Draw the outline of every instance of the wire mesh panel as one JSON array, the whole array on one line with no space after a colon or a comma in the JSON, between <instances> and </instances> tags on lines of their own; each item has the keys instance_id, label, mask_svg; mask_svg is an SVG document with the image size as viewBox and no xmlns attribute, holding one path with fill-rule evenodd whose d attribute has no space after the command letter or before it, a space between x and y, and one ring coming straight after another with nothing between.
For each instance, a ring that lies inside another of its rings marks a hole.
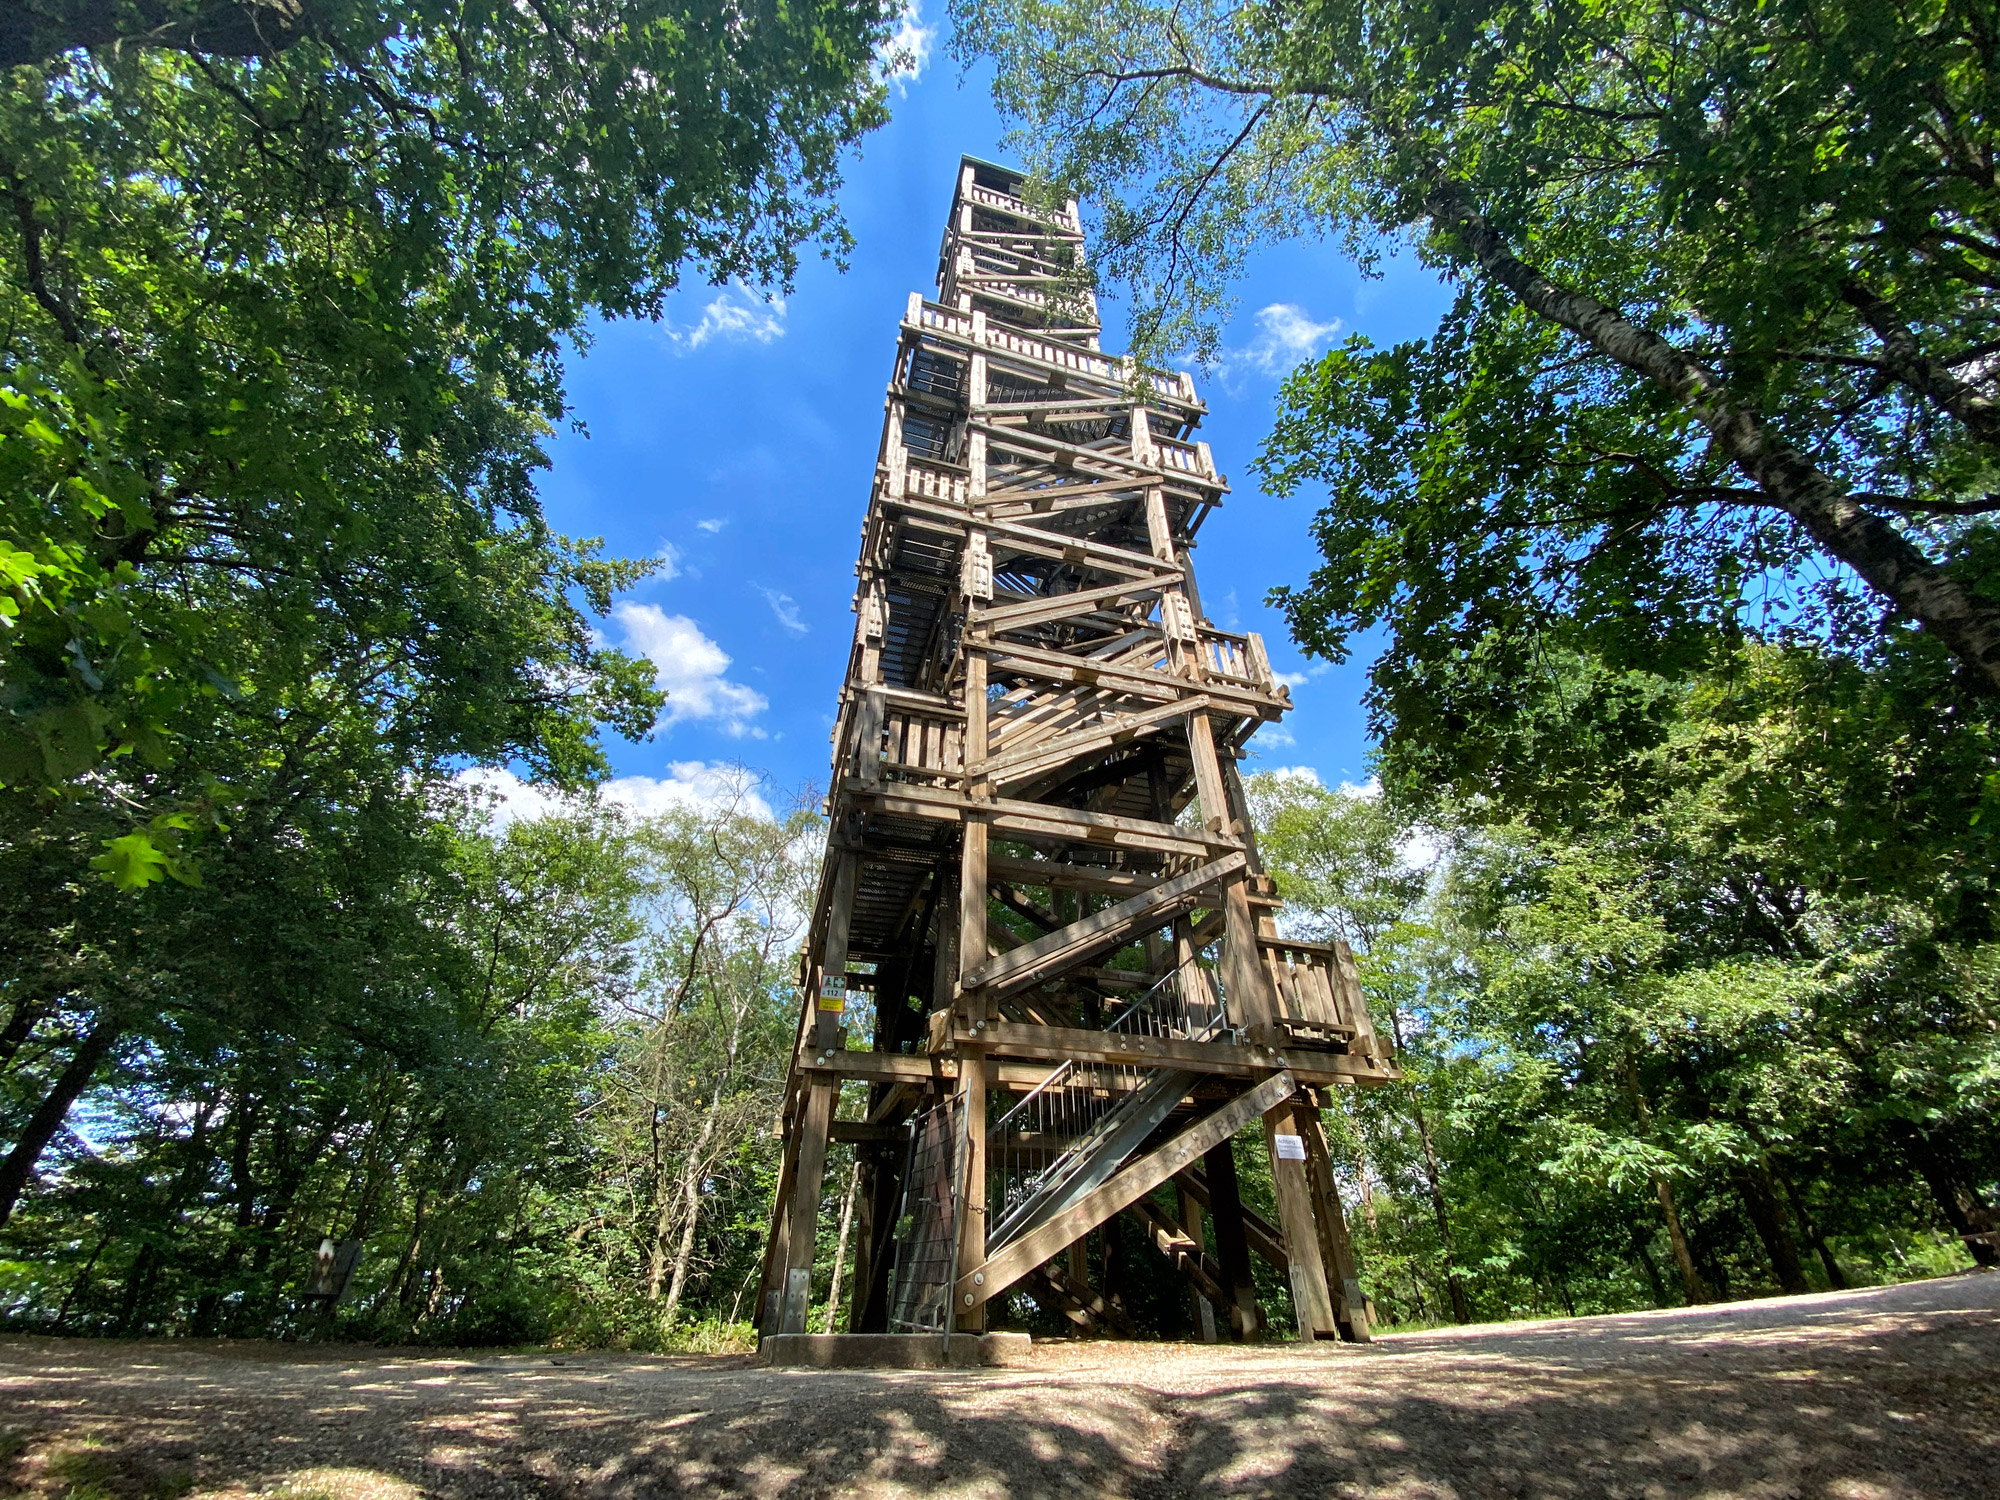
<instances>
[{"instance_id":1,"label":"wire mesh panel","mask_svg":"<svg viewBox=\"0 0 2000 1500\"><path fill-rule=\"evenodd\" d=\"M901 1206L895 1232L890 1309L891 1331L944 1332L947 1326L955 1267L957 1206L956 1180L961 1152L963 1106L954 1099L912 1118L909 1124L909 1144Z\"/></svg>"}]
</instances>

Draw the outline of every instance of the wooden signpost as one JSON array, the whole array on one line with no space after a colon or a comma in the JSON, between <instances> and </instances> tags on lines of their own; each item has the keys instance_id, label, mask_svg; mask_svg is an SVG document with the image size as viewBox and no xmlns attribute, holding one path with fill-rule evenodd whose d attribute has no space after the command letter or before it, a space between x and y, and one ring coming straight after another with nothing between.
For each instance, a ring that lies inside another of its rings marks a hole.
<instances>
[{"instance_id":1,"label":"wooden signpost","mask_svg":"<svg viewBox=\"0 0 2000 1500\"><path fill-rule=\"evenodd\" d=\"M1123 1325L1090 1281L1084 1238L1123 1216L1186 1277L1203 1329L1252 1336L1261 1324L1249 1275L1253 1251L1288 1278L1302 1337L1369 1337L1318 1110L1322 1091L1394 1079L1345 946L1282 939L1272 883L1262 874L1237 766L1250 735L1290 707L1257 636L1218 631L1204 615L1191 564L1197 531L1228 490L1196 428L1204 412L1191 378L1101 351L1095 305L1078 274L1084 247L1076 206L1031 202L1019 173L965 158L944 238L936 300L912 294L899 331L884 432L856 568L855 636L834 730L828 851L800 981L801 1019L781 1120L784 1154L759 1299L765 1335L808 1332L828 1142L854 1142L856 1250L848 1318L854 1332L979 1332L991 1298L1023 1291L1080 1327ZM1229 1139L1261 1123L1281 1222L1271 1226L1240 1203Z\"/></svg>"}]
</instances>

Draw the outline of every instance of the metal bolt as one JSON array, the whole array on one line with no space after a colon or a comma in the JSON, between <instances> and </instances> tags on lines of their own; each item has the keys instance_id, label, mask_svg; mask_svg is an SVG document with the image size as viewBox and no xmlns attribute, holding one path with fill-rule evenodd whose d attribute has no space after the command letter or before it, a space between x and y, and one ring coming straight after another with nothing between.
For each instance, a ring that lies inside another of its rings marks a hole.
<instances>
[{"instance_id":1,"label":"metal bolt","mask_svg":"<svg viewBox=\"0 0 2000 1500\"><path fill-rule=\"evenodd\" d=\"M963 1300L965 1306L970 1307L974 1304L974 1296L970 1293L966 1293Z\"/></svg>"},{"instance_id":2,"label":"metal bolt","mask_svg":"<svg viewBox=\"0 0 2000 1500\"><path fill-rule=\"evenodd\" d=\"M973 1280L975 1286L983 1286L984 1282L984 1278L983 1273L974 1273Z\"/></svg>"}]
</instances>

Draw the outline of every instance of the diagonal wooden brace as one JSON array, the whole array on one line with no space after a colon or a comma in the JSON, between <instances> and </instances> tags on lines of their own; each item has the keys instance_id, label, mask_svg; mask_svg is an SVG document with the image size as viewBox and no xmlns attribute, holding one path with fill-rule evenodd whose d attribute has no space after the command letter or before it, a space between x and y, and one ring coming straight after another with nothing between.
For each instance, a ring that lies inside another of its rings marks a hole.
<instances>
[{"instance_id":1,"label":"diagonal wooden brace","mask_svg":"<svg viewBox=\"0 0 2000 1500\"><path fill-rule=\"evenodd\" d=\"M954 1287L954 1305L963 1308L994 1297L1064 1248L1151 1191L1292 1094L1297 1085L1290 1071L1280 1071L1151 1153L1136 1160L1064 1212L1003 1248L985 1263L962 1274Z\"/></svg>"},{"instance_id":2,"label":"diagonal wooden brace","mask_svg":"<svg viewBox=\"0 0 2000 1500\"><path fill-rule=\"evenodd\" d=\"M1221 858L985 962L964 975L965 989L982 988L996 999L1045 980L1103 950L1120 945L1133 934L1166 922L1196 905L1205 889L1246 866L1246 855L1235 850Z\"/></svg>"},{"instance_id":3,"label":"diagonal wooden brace","mask_svg":"<svg viewBox=\"0 0 2000 1500\"><path fill-rule=\"evenodd\" d=\"M973 619L995 633L1018 630L1123 604L1156 599L1162 590L1178 582L1178 574L1155 580L1134 580L1057 595L995 605L977 612Z\"/></svg>"}]
</instances>

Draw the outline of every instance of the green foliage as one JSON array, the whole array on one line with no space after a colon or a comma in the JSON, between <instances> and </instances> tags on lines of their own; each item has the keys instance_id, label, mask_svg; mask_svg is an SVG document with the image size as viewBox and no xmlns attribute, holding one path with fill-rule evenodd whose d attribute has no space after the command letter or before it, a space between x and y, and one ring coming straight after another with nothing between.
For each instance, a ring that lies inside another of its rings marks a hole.
<instances>
[{"instance_id":1,"label":"green foliage","mask_svg":"<svg viewBox=\"0 0 2000 1500\"><path fill-rule=\"evenodd\" d=\"M1684 1299L1661 1199L1670 1196L1685 1227L1700 1296L1802 1288L1833 1276L1882 1281L1966 1264L1959 1233L1989 1224L1995 1196L2000 1023L1981 791L1961 770L1993 755L1990 725L1941 714L1926 727L1894 676L1803 649L1744 648L1726 672L1685 681L1627 681L1597 700L1646 703L1652 731L1634 741L1585 722L1563 690L1606 669L1565 661L1546 679L1515 684L1529 711L1454 795L1429 797L1421 824L1408 811L1428 758L1402 762L1401 798L1266 776L1250 783L1265 850L1299 922L1355 944L1374 1017L1396 1035L1407 1083L1355 1097L1329 1121L1363 1208L1358 1234L1368 1286L1387 1316L1433 1322L1452 1316L1450 1280L1457 1275L1475 1316L1594 1311ZM1485 767L1567 740L1546 778L1486 778Z\"/></svg>"},{"instance_id":2,"label":"green foliage","mask_svg":"<svg viewBox=\"0 0 2000 1500\"><path fill-rule=\"evenodd\" d=\"M648 667L598 643L587 621L645 570L549 533L532 488L542 438L565 414L560 360L596 316L655 316L684 273L786 285L805 241L839 254L848 242L830 203L841 151L884 116L871 60L889 15L875 0L762 8L572 0L530 7L312 4L264 7L244 37L193 7L162 6L186 27L114 8L32 7L7 44L19 48L0 98L0 633L0 784L116 808L122 826L103 842L99 873L131 889L186 877L296 724L371 721L388 752L420 767L451 757L518 763L568 786L602 773L597 726L643 735L660 703Z\"/></svg>"},{"instance_id":3,"label":"green foliage","mask_svg":"<svg viewBox=\"0 0 2000 1500\"><path fill-rule=\"evenodd\" d=\"M1967 663L1972 691L1993 691L1984 644L1995 639L1992 496L2000 419L1983 372L1996 334L1995 48L1984 9L1953 0L1575 6L1534 0L1286 0L1189 9L1144 1L960 0L958 48L997 61L995 94L1041 174L1102 208L1099 271L1131 289L1141 342L1213 356L1231 281L1260 243L1297 234L1330 234L1368 266L1386 251L1411 250L1459 292L1435 335L1383 350L1358 337L1292 378L1259 472L1274 490L1326 489L1314 536L1325 559L1304 584L1275 592L1303 648L1338 660L1355 630L1387 627L1372 707L1383 739L1429 745L1508 712L1507 684L1571 653L1675 676L1707 667L1750 629L1771 640L1799 632L1870 659L1890 618L1922 620L1928 633L1898 648ZM1443 701L1456 661L1481 660L1483 698Z\"/></svg>"},{"instance_id":4,"label":"green foliage","mask_svg":"<svg viewBox=\"0 0 2000 1500\"><path fill-rule=\"evenodd\" d=\"M190 954L175 971L121 969L104 953L98 982L132 984L146 971L162 989L157 1016L142 1016L45 1161L40 1184L8 1223L0 1305L14 1325L70 1332L335 1336L466 1344L607 1343L664 1350L740 1344L740 1287L761 1246L776 1157L767 1129L796 1012L788 979L803 891L819 845L816 819L769 822L724 808L637 821L589 805L497 830L443 790L326 840L310 870L290 855L254 871L216 860L203 898L183 897ZM349 1295L331 1310L300 1295L323 1236L362 1245ZM124 911L127 900L95 881L76 880L77 923ZM203 936L227 941L241 899L262 915L262 943L203 953ZM17 1098L34 1099L42 1080L32 1063L7 1075Z\"/></svg>"}]
</instances>

